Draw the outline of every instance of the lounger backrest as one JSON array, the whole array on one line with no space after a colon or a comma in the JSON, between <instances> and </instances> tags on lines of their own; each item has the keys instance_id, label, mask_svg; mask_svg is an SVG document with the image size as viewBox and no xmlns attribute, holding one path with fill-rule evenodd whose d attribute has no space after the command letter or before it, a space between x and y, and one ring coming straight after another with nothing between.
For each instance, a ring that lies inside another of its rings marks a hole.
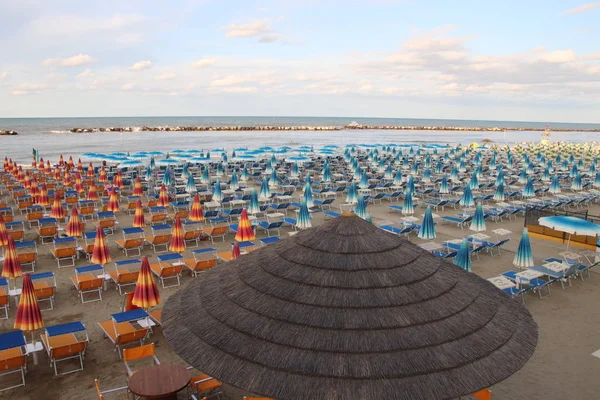
<instances>
[{"instance_id":1,"label":"lounger backrest","mask_svg":"<svg viewBox=\"0 0 600 400\"><path fill-rule=\"evenodd\" d=\"M182 272L183 266L181 265L178 265L174 266L168 266L161 268L161 273L160 275L164 277L167 276L172 276L180 274Z\"/></svg>"},{"instance_id":2,"label":"lounger backrest","mask_svg":"<svg viewBox=\"0 0 600 400\"><path fill-rule=\"evenodd\" d=\"M197 261L195 267L194 265L194 270L197 271L212 268L216 265L217 261L216 257L215 259L209 259Z\"/></svg>"},{"instance_id":3,"label":"lounger backrest","mask_svg":"<svg viewBox=\"0 0 600 400\"><path fill-rule=\"evenodd\" d=\"M43 218L44 214L44 212L42 211L36 211L28 213L26 217L28 221L34 221Z\"/></svg>"},{"instance_id":4,"label":"lounger backrest","mask_svg":"<svg viewBox=\"0 0 600 400\"><path fill-rule=\"evenodd\" d=\"M90 279L79 281L78 284L78 290L80 291L84 291L96 289L103 287L103 283L104 279L102 278L92 278L94 279Z\"/></svg>"},{"instance_id":5,"label":"lounger backrest","mask_svg":"<svg viewBox=\"0 0 600 400\"><path fill-rule=\"evenodd\" d=\"M94 213L95 209L95 207L93 206L83 206L85 207L81 207L80 214L81 215L89 215Z\"/></svg>"},{"instance_id":6,"label":"lounger backrest","mask_svg":"<svg viewBox=\"0 0 600 400\"><path fill-rule=\"evenodd\" d=\"M40 236L51 236L56 235L58 231L58 227L56 226L46 226L40 228L39 233Z\"/></svg>"},{"instance_id":7,"label":"lounger backrest","mask_svg":"<svg viewBox=\"0 0 600 400\"><path fill-rule=\"evenodd\" d=\"M148 329L140 329L133 332L118 336L116 339L116 344L124 344L132 342L143 339L147 335L148 331Z\"/></svg>"},{"instance_id":8,"label":"lounger backrest","mask_svg":"<svg viewBox=\"0 0 600 400\"><path fill-rule=\"evenodd\" d=\"M37 289L35 289L35 294L38 299L44 299L49 298L54 296L55 294L56 287L52 286L48 286L50 287L44 287Z\"/></svg>"},{"instance_id":9,"label":"lounger backrest","mask_svg":"<svg viewBox=\"0 0 600 400\"><path fill-rule=\"evenodd\" d=\"M137 281L139 275L139 271L135 271L133 272L129 272L117 275L117 283L119 284L135 282Z\"/></svg>"},{"instance_id":10,"label":"lounger backrest","mask_svg":"<svg viewBox=\"0 0 600 400\"><path fill-rule=\"evenodd\" d=\"M7 292L2 288L0 288L0 306L4 306L9 304L9 297Z\"/></svg>"},{"instance_id":11,"label":"lounger backrest","mask_svg":"<svg viewBox=\"0 0 600 400\"><path fill-rule=\"evenodd\" d=\"M78 341L78 342L71 344L63 346L52 348L50 352L50 357L53 359L58 359L70 356L74 354L79 354L85 352L86 347L87 343L86 341Z\"/></svg>"},{"instance_id":12,"label":"lounger backrest","mask_svg":"<svg viewBox=\"0 0 600 400\"><path fill-rule=\"evenodd\" d=\"M175 214L175 218L180 217L178 218L184 219L188 217L189 213L189 211L187 210L180 210L182 211L177 211Z\"/></svg>"},{"instance_id":13,"label":"lounger backrest","mask_svg":"<svg viewBox=\"0 0 600 400\"><path fill-rule=\"evenodd\" d=\"M124 243L124 247L127 248L132 248L141 247L143 243L144 239L142 238L136 238L132 239L126 239Z\"/></svg>"},{"instance_id":14,"label":"lounger backrest","mask_svg":"<svg viewBox=\"0 0 600 400\"><path fill-rule=\"evenodd\" d=\"M101 226L103 228L111 228L115 226L116 220L111 219L108 219L104 220L100 220L99 222L99 226Z\"/></svg>"},{"instance_id":15,"label":"lounger backrest","mask_svg":"<svg viewBox=\"0 0 600 400\"><path fill-rule=\"evenodd\" d=\"M194 239L200 236L201 232L201 230L194 230L192 231L186 231L184 235L184 240L187 240Z\"/></svg>"},{"instance_id":16,"label":"lounger backrest","mask_svg":"<svg viewBox=\"0 0 600 400\"><path fill-rule=\"evenodd\" d=\"M123 360L126 362L151 357L155 355L155 346L153 342L149 344L133 348L123 350Z\"/></svg>"},{"instance_id":17,"label":"lounger backrest","mask_svg":"<svg viewBox=\"0 0 600 400\"><path fill-rule=\"evenodd\" d=\"M154 236L152 242L152 244L162 244L167 243L169 242L171 238L171 234L167 234L169 235L162 235Z\"/></svg>"},{"instance_id":18,"label":"lounger backrest","mask_svg":"<svg viewBox=\"0 0 600 400\"><path fill-rule=\"evenodd\" d=\"M74 247L70 247L66 248L59 248L55 249L55 254L57 258L70 257L75 256L76 254L76 248Z\"/></svg>"},{"instance_id":19,"label":"lounger backrest","mask_svg":"<svg viewBox=\"0 0 600 400\"><path fill-rule=\"evenodd\" d=\"M21 241L24 237L24 231L20 230L16 231L7 231L7 233L11 236L12 236L15 241Z\"/></svg>"},{"instance_id":20,"label":"lounger backrest","mask_svg":"<svg viewBox=\"0 0 600 400\"><path fill-rule=\"evenodd\" d=\"M220 227L216 227L213 229L211 234L214 235L221 235L225 234L228 228L227 226L218 226Z\"/></svg>"},{"instance_id":21,"label":"lounger backrest","mask_svg":"<svg viewBox=\"0 0 600 400\"><path fill-rule=\"evenodd\" d=\"M18 256L20 263L31 263L36 260L36 257L37 253L35 252L29 252L27 253L19 253Z\"/></svg>"}]
</instances>

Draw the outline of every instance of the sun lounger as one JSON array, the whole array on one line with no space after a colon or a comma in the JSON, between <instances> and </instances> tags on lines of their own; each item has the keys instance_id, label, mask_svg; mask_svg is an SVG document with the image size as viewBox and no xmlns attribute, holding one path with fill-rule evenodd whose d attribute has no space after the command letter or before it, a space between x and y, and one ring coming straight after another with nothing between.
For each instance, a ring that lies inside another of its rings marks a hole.
<instances>
[{"instance_id":1,"label":"sun lounger","mask_svg":"<svg viewBox=\"0 0 600 400\"><path fill-rule=\"evenodd\" d=\"M214 239L217 238L221 238L224 242L225 240L225 235L226 235L229 228L228 226L219 226L215 227L211 227L203 228L202 231L205 234L210 238L212 244L213 242L214 244Z\"/></svg>"},{"instance_id":2,"label":"sun lounger","mask_svg":"<svg viewBox=\"0 0 600 400\"><path fill-rule=\"evenodd\" d=\"M454 223L463 230L465 225L471 221L473 217L471 216L467 216L463 218L459 217L451 216L443 216L441 217L442 221L446 221L452 223Z\"/></svg>"},{"instance_id":3,"label":"sun lounger","mask_svg":"<svg viewBox=\"0 0 600 400\"><path fill-rule=\"evenodd\" d=\"M77 242L75 238L69 237L64 238L57 238L53 240L53 248L50 249L51 254L52 254L57 262L58 268L73 266L75 266L75 261L77 254ZM69 262L65 266L63 263L61 266L61 262Z\"/></svg>"},{"instance_id":4,"label":"sun lounger","mask_svg":"<svg viewBox=\"0 0 600 400\"><path fill-rule=\"evenodd\" d=\"M196 222L183 223L184 233L184 243L186 248L192 246L198 248L202 233L201 225Z\"/></svg>"},{"instance_id":5,"label":"sun lounger","mask_svg":"<svg viewBox=\"0 0 600 400\"><path fill-rule=\"evenodd\" d=\"M154 253L164 252L168 252L168 247L171 239L172 233L172 229L170 225L162 224L164 225L157 225L152 227L152 236L145 238L145 243L151 245L153 249ZM160 248L165 250L159 251L158 249Z\"/></svg>"},{"instance_id":6,"label":"sun lounger","mask_svg":"<svg viewBox=\"0 0 600 400\"><path fill-rule=\"evenodd\" d=\"M0 376L16 374L20 377L20 383L7 387L0 388L0 392L7 390L13 389L18 387L25 386L25 375L27 371L27 357L25 351L26 342L22 330L16 330L6 333L0 334Z\"/></svg>"},{"instance_id":7,"label":"sun lounger","mask_svg":"<svg viewBox=\"0 0 600 400\"><path fill-rule=\"evenodd\" d=\"M324 211L323 213L325 217L325 220L331 219L335 218L340 217L340 213L332 211Z\"/></svg>"},{"instance_id":8,"label":"sun lounger","mask_svg":"<svg viewBox=\"0 0 600 400\"><path fill-rule=\"evenodd\" d=\"M388 212L394 212L398 211L401 212L403 208L402 206L396 205L391 205L389 206L388 207Z\"/></svg>"},{"instance_id":9,"label":"sun lounger","mask_svg":"<svg viewBox=\"0 0 600 400\"><path fill-rule=\"evenodd\" d=\"M160 280L163 288L176 286L180 286L180 277L184 267L183 256L178 253L170 253L168 254L164 254L157 256L158 262L157 264L151 264L150 267L152 271ZM176 284L165 286L165 280L172 279L176 280Z\"/></svg>"},{"instance_id":10,"label":"sun lounger","mask_svg":"<svg viewBox=\"0 0 600 400\"><path fill-rule=\"evenodd\" d=\"M105 335L110 339L114 346L113 349L118 351L119 357L121 359L121 348L124 346L137 343L141 344L149 332L149 328L138 328L136 322L150 317L148 313L142 309L136 309L134 310L113 314L109 320L98 323Z\"/></svg>"},{"instance_id":11,"label":"sun lounger","mask_svg":"<svg viewBox=\"0 0 600 400\"><path fill-rule=\"evenodd\" d=\"M270 237L272 232L276 232L275 236L280 236L280 230L284 222L282 221L270 222L264 221L260 221L258 226Z\"/></svg>"},{"instance_id":12,"label":"sun lounger","mask_svg":"<svg viewBox=\"0 0 600 400\"><path fill-rule=\"evenodd\" d=\"M1 319L8 319L8 310L10 305L9 294L9 289L8 280L4 277L0 277L0 310L4 310L4 316L0 318Z\"/></svg>"},{"instance_id":13,"label":"sun lounger","mask_svg":"<svg viewBox=\"0 0 600 400\"><path fill-rule=\"evenodd\" d=\"M18 258L24 273L25 272L34 272L36 264L37 256L37 244L33 241L29 241L25 242L19 242L15 243L17 251Z\"/></svg>"},{"instance_id":14,"label":"sun lounger","mask_svg":"<svg viewBox=\"0 0 600 400\"><path fill-rule=\"evenodd\" d=\"M126 257L129 257L129 252L137 252L137 255L140 256L145 239L144 230L140 227L133 227L131 228L123 228L123 239L115 240L116 245L124 252Z\"/></svg>"},{"instance_id":15,"label":"sun lounger","mask_svg":"<svg viewBox=\"0 0 600 400\"><path fill-rule=\"evenodd\" d=\"M119 261L115 262L115 270L107 271L110 278L115 284L121 295L123 294L123 288L129 286L135 286L139 275L139 271L141 267L141 260L137 259L127 260Z\"/></svg>"},{"instance_id":16,"label":"sun lounger","mask_svg":"<svg viewBox=\"0 0 600 400\"><path fill-rule=\"evenodd\" d=\"M102 301L102 293L106 276L104 268L99 264L75 268L75 276L71 276L71 280L78 292L82 303L98 301ZM97 298L93 298L90 300L85 300L85 294L97 294Z\"/></svg>"},{"instance_id":17,"label":"sun lounger","mask_svg":"<svg viewBox=\"0 0 600 400\"><path fill-rule=\"evenodd\" d=\"M74 322L51 326L46 327L45 333L41 335L41 341L48 355L50 361L50 365L54 368L55 375L59 375L57 365L60 362L72 359L78 360L78 367L60 373L60 375L67 374L79 371L83 371L84 367L83 362L85 353L89 339L86 329L82 322Z\"/></svg>"},{"instance_id":18,"label":"sun lounger","mask_svg":"<svg viewBox=\"0 0 600 400\"><path fill-rule=\"evenodd\" d=\"M453 258L457 256L458 252L456 251L450 251L446 252L439 250L434 250L433 253L436 256L441 257L447 259Z\"/></svg>"},{"instance_id":19,"label":"sun lounger","mask_svg":"<svg viewBox=\"0 0 600 400\"><path fill-rule=\"evenodd\" d=\"M103 212L98 212L97 215L98 220L93 223L96 228L101 227L106 234L113 234L116 228L117 221L114 212L108 211Z\"/></svg>"},{"instance_id":20,"label":"sun lounger","mask_svg":"<svg viewBox=\"0 0 600 400\"><path fill-rule=\"evenodd\" d=\"M517 287L525 292L530 291L537 292L540 298L546 297L550 295L550 282L539 278L529 279L523 279L518 277L516 271L509 271L502 274L504 276L517 284ZM542 292L545 287L547 290L547 294L545 297Z\"/></svg>"},{"instance_id":21,"label":"sun lounger","mask_svg":"<svg viewBox=\"0 0 600 400\"><path fill-rule=\"evenodd\" d=\"M123 360L128 376L132 376L136 371L132 367L131 363L134 361L147 360L151 360L154 366L155 365L161 364L155 354L155 347L154 343L150 343L150 344L123 350Z\"/></svg>"},{"instance_id":22,"label":"sun lounger","mask_svg":"<svg viewBox=\"0 0 600 400\"><path fill-rule=\"evenodd\" d=\"M40 273L30 274L30 277L33 283L34 287L35 294L39 304L40 303L45 301L49 303L50 307L42 310L52 310L54 307L54 300L56 289L56 280L55 276L53 272L42 272Z\"/></svg>"},{"instance_id":23,"label":"sun lounger","mask_svg":"<svg viewBox=\"0 0 600 400\"><path fill-rule=\"evenodd\" d=\"M184 259L183 261L194 277L198 276L199 273L203 272L212 268L217 264L216 249L210 248L212 249L202 249L200 253L193 252L194 258L190 259ZM207 255L210 258L206 258Z\"/></svg>"}]
</instances>

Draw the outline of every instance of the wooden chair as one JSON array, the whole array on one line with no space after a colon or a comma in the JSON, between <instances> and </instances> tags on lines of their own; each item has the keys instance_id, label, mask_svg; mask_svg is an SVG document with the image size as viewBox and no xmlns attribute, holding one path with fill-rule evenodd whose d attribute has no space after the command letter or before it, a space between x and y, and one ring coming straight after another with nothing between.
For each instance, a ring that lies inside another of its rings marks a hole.
<instances>
[{"instance_id":1,"label":"wooden chair","mask_svg":"<svg viewBox=\"0 0 600 400\"><path fill-rule=\"evenodd\" d=\"M123 360L128 376L132 376L136 371L131 368L132 366L130 365L132 361L148 360L152 361L154 365L161 364L155 354L155 347L154 343L150 343L150 344L123 350Z\"/></svg>"}]
</instances>

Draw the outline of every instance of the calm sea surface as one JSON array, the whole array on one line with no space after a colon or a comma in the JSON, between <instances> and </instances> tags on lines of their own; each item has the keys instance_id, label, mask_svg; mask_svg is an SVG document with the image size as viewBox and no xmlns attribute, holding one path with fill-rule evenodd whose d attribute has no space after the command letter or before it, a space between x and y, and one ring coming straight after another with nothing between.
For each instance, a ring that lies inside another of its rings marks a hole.
<instances>
[{"instance_id":1,"label":"calm sea surface","mask_svg":"<svg viewBox=\"0 0 600 400\"><path fill-rule=\"evenodd\" d=\"M78 134L67 132L72 128L80 128L162 126L343 126L355 121L363 125L496 127L505 128L545 128L545 123L537 122L412 119L296 117L121 117L117 118L0 118L0 130L16 130L19 136L0 136L0 157L8 156L20 162L30 162L32 146L37 148L43 158L54 160L60 155L78 157L85 152L147 151L152 150L167 151L177 149L210 149L220 147L231 149L244 146L253 147L309 144L316 146L331 144L343 145L357 143L419 143L424 142L447 143L467 143L488 138L500 143L510 143L525 141L539 141L541 133L524 131L492 132L454 132L444 131L346 130L321 132L301 131L290 132L270 131L171 132L90 133ZM552 140L579 141L600 140L600 133L552 132ZM600 124L553 123L550 128L563 129L600 129Z\"/></svg>"}]
</instances>

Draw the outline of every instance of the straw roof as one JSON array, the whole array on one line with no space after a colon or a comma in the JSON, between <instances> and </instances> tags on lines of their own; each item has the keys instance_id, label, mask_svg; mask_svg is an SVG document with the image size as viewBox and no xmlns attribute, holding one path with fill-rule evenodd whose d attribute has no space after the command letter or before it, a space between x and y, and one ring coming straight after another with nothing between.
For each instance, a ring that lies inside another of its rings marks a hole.
<instances>
[{"instance_id":1,"label":"straw roof","mask_svg":"<svg viewBox=\"0 0 600 400\"><path fill-rule=\"evenodd\" d=\"M521 302L509 298L485 280L437 258L406 240L390 234L357 217L344 215L325 224L255 251L210 271L170 297L163 310L164 335L176 353L194 367L231 385L278 400L355 399L448 399L471 393L503 380L521 368L534 352L538 336L536 323Z\"/></svg>"}]
</instances>

